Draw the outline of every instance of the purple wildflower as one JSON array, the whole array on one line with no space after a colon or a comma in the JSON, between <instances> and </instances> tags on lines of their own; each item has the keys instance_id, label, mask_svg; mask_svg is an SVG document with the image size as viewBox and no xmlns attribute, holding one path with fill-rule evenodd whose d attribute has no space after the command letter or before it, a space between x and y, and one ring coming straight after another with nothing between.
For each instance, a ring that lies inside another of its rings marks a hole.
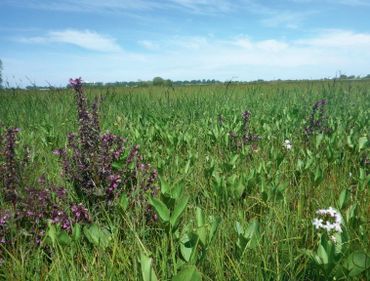
<instances>
[{"instance_id":1,"label":"purple wildflower","mask_svg":"<svg viewBox=\"0 0 370 281\"><path fill-rule=\"evenodd\" d=\"M140 145L139 147L139 145L135 145L131 150L129 156L128 156L126 161L128 165L132 163L135 157L138 156L139 152Z\"/></svg>"},{"instance_id":2,"label":"purple wildflower","mask_svg":"<svg viewBox=\"0 0 370 281\"><path fill-rule=\"evenodd\" d=\"M142 195L147 190L154 190L156 180L158 175L156 171L152 171L151 167L143 162L143 158L139 152L139 145L135 145L129 150L126 145L127 140L123 138L110 133L101 134L98 111L99 107L99 100L95 99L93 105L89 106L82 84L82 79L70 79L70 85L75 91L79 129L78 134L69 134L66 148L57 150L54 153L59 156L60 161L63 165L63 175L72 183L79 198L85 200L87 199L90 204L94 204L98 200L102 200L103 194L105 201L111 205L121 191L133 194L132 198L134 201L139 193ZM138 192L133 192L138 188L143 188Z\"/></svg>"},{"instance_id":3,"label":"purple wildflower","mask_svg":"<svg viewBox=\"0 0 370 281\"><path fill-rule=\"evenodd\" d=\"M76 91L81 91L82 89L82 82L83 82L81 78L81 77L73 79L71 77L69 80L69 85Z\"/></svg>"},{"instance_id":4,"label":"purple wildflower","mask_svg":"<svg viewBox=\"0 0 370 281\"><path fill-rule=\"evenodd\" d=\"M229 133L229 137L231 141L231 145L237 150L241 149L243 145L251 145L254 151L257 147L256 142L260 141L261 137L255 134L251 134L249 124L250 123L251 113L250 111L245 111L242 113L242 117L243 125L239 132L231 131Z\"/></svg>"},{"instance_id":5,"label":"purple wildflower","mask_svg":"<svg viewBox=\"0 0 370 281\"><path fill-rule=\"evenodd\" d=\"M53 224L59 224L63 230L70 231L71 229L71 223L67 215L63 210L55 209L51 211L51 220Z\"/></svg>"},{"instance_id":6,"label":"purple wildflower","mask_svg":"<svg viewBox=\"0 0 370 281\"><path fill-rule=\"evenodd\" d=\"M110 184L106 191L108 201L109 200L113 200L115 196L115 194L121 182L121 177L118 175L111 175L109 178Z\"/></svg>"},{"instance_id":7,"label":"purple wildflower","mask_svg":"<svg viewBox=\"0 0 370 281\"><path fill-rule=\"evenodd\" d=\"M323 99L318 101L313 105L311 113L308 122L308 126L305 127L304 130L306 137L308 137L316 133L325 133L330 131L330 130L327 125L326 109L327 101L328 100Z\"/></svg>"},{"instance_id":8,"label":"purple wildflower","mask_svg":"<svg viewBox=\"0 0 370 281\"><path fill-rule=\"evenodd\" d=\"M5 201L12 202L15 206L17 199L17 188L20 182L20 176L19 178L18 168L19 164L18 164L15 151L16 141L16 134L21 130L17 128L9 128L6 133L5 140L4 161L4 167L3 178L5 190Z\"/></svg>"},{"instance_id":9,"label":"purple wildflower","mask_svg":"<svg viewBox=\"0 0 370 281\"><path fill-rule=\"evenodd\" d=\"M57 188L55 190L56 197L61 200L64 200L66 197L67 192L65 188L61 187Z\"/></svg>"},{"instance_id":10,"label":"purple wildflower","mask_svg":"<svg viewBox=\"0 0 370 281\"><path fill-rule=\"evenodd\" d=\"M11 217L10 213L6 212L1 214L0 215L0 228L5 226Z\"/></svg>"},{"instance_id":11,"label":"purple wildflower","mask_svg":"<svg viewBox=\"0 0 370 281\"><path fill-rule=\"evenodd\" d=\"M77 222L90 223L91 221L90 215L87 208L84 207L82 203L78 204L74 204L71 206L71 210L74 217L74 220Z\"/></svg>"}]
</instances>

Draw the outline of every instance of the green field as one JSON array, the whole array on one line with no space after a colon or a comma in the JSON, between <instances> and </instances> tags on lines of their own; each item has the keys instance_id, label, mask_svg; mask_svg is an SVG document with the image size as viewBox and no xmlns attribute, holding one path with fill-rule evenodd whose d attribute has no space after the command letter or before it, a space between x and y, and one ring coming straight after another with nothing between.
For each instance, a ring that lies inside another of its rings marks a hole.
<instances>
[{"instance_id":1,"label":"green field","mask_svg":"<svg viewBox=\"0 0 370 281\"><path fill-rule=\"evenodd\" d=\"M102 134L108 132L127 138L128 145L139 144L143 159L158 171L159 177L155 184L161 190L155 195L144 194L144 200L158 216L158 221L146 221L142 209L144 205L130 203L135 192L121 184L121 191L113 203L93 202L77 195L72 183L61 175L62 166L53 150L67 146L67 133L79 131L75 94L72 89L42 91L32 90L0 90L0 124L5 128L15 127L22 129L17 135L17 154L20 159L26 145L30 148L30 163L20 172L19 195L29 186L38 187L38 177L44 175L48 184L67 187L71 202L83 203L90 211L92 223L81 225L81 236L58 229L58 225L49 225L40 244L35 243L27 223L14 221L7 234L7 242L0 245L0 279L6 280L157 280L258 280L370 280L370 238L369 154L370 80L359 81L315 81L181 86L177 87L89 88L85 90L90 102L96 97L100 97L99 119ZM312 223L319 209L326 209L332 206L343 216L342 233L334 234L316 230ZM308 127L313 105L322 98L328 102L323 108L328 119L321 120L327 130L317 130L307 137L303 128ZM243 143L243 121L242 114L245 110L250 112L249 133L261 138ZM11 212L13 207L1 195L2 209ZM285 139L291 142L291 150L284 147ZM235 140L230 136L230 132L236 132ZM3 191L5 187L4 179L0 184Z\"/></svg>"}]
</instances>

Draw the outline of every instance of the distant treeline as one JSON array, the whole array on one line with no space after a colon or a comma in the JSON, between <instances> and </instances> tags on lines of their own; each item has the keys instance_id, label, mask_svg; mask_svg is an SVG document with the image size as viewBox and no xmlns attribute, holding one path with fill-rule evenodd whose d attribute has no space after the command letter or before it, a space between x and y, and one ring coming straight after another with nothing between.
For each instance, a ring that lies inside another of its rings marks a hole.
<instances>
[{"instance_id":1,"label":"distant treeline","mask_svg":"<svg viewBox=\"0 0 370 281\"><path fill-rule=\"evenodd\" d=\"M186 80L180 81L175 81L168 79L164 79L160 77L156 77L152 80L144 81L141 80L137 81L130 81L102 82L84 82L84 85L88 87L137 87L160 86L164 86L168 87L175 86L200 85L229 84L227 83L237 84L260 83L283 82L312 81L310 79L302 80L284 80L280 79L274 80L265 80L261 79L250 81L238 81L234 80L226 81L225 82L213 79ZM345 75L343 74L338 77L330 78L316 79L316 81L344 80L365 80L370 79L370 74L365 76ZM27 86L26 89L49 89L52 87L41 87L34 85L30 86Z\"/></svg>"}]
</instances>

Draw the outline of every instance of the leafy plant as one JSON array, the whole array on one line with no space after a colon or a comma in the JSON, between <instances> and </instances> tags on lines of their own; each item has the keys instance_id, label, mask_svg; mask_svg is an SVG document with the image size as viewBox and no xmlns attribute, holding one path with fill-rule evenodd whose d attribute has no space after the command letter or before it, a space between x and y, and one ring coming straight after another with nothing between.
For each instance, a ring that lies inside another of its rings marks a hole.
<instances>
[{"instance_id":1,"label":"leafy plant","mask_svg":"<svg viewBox=\"0 0 370 281\"><path fill-rule=\"evenodd\" d=\"M91 204L101 201L105 201L110 204L116 202L116 198L123 192L137 197L132 199L144 199L143 195L137 196L137 189L142 193L149 192L155 193L156 188L155 183L157 176L156 170L152 169L150 165L143 162L143 159L139 152L139 145L135 145L131 148L127 148L127 140L110 133L102 134L101 133L98 111L98 102L97 98L90 109L84 92L81 78L76 79L70 79L70 86L74 89L78 115L79 130L78 134L69 134L66 148L54 150L54 154L59 155L63 168L63 174L73 185L77 194L81 200L87 200Z\"/></svg>"},{"instance_id":2,"label":"leafy plant","mask_svg":"<svg viewBox=\"0 0 370 281\"><path fill-rule=\"evenodd\" d=\"M183 184L179 183L173 187L170 187L168 183L161 179L160 184L160 193L158 197L149 196L149 202L156 212L161 220L172 232L176 232L178 228L182 216L187 206L190 196L185 194Z\"/></svg>"},{"instance_id":3,"label":"leafy plant","mask_svg":"<svg viewBox=\"0 0 370 281\"><path fill-rule=\"evenodd\" d=\"M197 207L195 211L195 221L196 223L195 228L192 228L190 224L186 225L183 230L180 240L180 249L182 257L187 263L194 264L204 259L209 248L215 237L217 231L220 224L221 220L220 218L210 217L207 220L201 208Z\"/></svg>"},{"instance_id":4,"label":"leafy plant","mask_svg":"<svg viewBox=\"0 0 370 281\"><path fill-rule=\"evenodd\" d=\"M250 128L250 124L251 112L247 111L246 111L242 113L242 117L243 125L239 130L238 132L232 131L229 133L230 141L231 145L234 149L239 150L245 145L251 145L254 150L257 148L257 142L261 140L261 137L251 132Z\"/></svg>"},{"instance_id":5,"label":"leafy plant","mask_svg":"<svg viewBox=\"0 0 370 281\"><path fill-rule=\"evenodd\" d=\"M254 249L259 245L259 241L261 238L260 230L260 226L259 222L255 219L254 219L249 222L247 229L246 227L246 229L238 222L235 223L235 229L237 233L237 240L236 244L237 248L237 254L238 258L243 256L246 249Z\"/></svg>"}]
</instances>

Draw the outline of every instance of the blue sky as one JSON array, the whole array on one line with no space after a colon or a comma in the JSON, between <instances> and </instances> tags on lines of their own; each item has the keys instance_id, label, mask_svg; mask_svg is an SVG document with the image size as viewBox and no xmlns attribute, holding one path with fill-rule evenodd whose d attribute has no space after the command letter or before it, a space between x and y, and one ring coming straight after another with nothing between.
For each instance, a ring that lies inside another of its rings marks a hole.
<instances>
[{"instance_id":1,"label":"blue sky","mask_svg":"<svg viewBox=\"0 0 370 281\"><path fill-rule=\"evenodd\" d=\"M126 81L149 80L156 76L175 80L214 79L223 80L290 79L335 77L338 73L361 75L370 74L370 0L233 0L132 0L0 0L0 58L3 62L3 78L12 85L25 86L34 83L40 85L51 84L56 86L65 85L69 78L81 76L87 81Z\"/></svg>"}]
</instances>

